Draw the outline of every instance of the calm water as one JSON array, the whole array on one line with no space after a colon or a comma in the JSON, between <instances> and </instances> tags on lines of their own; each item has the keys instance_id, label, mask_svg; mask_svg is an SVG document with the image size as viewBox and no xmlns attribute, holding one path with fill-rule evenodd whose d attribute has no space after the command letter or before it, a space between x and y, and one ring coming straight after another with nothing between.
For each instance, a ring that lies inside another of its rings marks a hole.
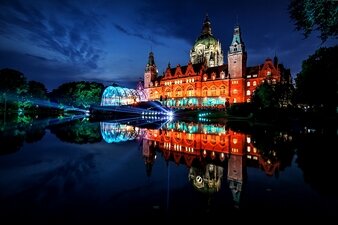
<instances>
[{"instance_id":1,"label":"calm water","mask_svg":"<svg viewBox=\"0 0 338 225\"><path fill-rule=\"evenodd\" d=\"M47 224L108 222L123 221L127 223L136 218L140 222L164 223L177 222L182 217L191 221L234 220L246 218L255 218L260 220L272 215L279 220L296 216L300 218L321 217L325 219L336 216L338 210L336 154L336 129L295 126L280 128L254 126L244 123L207 123L174 121L148 126L144 123L91 122L82 119L50 126L51 121L37 121L27 127L16 127L9 124L0 136L1 153L0 158L0 218L14 222L21 221Z\"/></svg>"}]
</instances>

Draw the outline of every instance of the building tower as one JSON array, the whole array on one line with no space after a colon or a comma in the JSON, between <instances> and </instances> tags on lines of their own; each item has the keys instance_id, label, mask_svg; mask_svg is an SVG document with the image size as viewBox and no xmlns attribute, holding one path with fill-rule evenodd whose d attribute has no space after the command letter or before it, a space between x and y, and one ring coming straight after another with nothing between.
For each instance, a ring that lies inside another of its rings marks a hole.
<instances>
[{"instance_id":1,"label":"building tower","mask_svg":"<svg viewBox=\"0 0 338 225\"><path fill-rule=\"evenodd\" d=\"M222 51L220 42L212 35L211 27L211 23L208 16L207 14L203 24L202 30L200 35L195 42L194 46L193 47L190 51L190 60L192 64L196 64L198 63L205 62L208 67L211 67L223 65L223 51Z\"/></svg>"},{"instance_id":2,"label":"building tower","mask_svg":"<svg viewBox=\"0 0 338 225\"><path fill-rule=\"evenodd\" d=\"M232 78L242 78L245 74L246 70L247 56L244 43L242 39L240 29L237 25L234 29L233 39L228 52L228 71L231 79Z\"/></svg>"},{"instance_id":3,"label":"building tower","mask_svg":"<svg viewBox=\"0 0 338 225\"><path fill-rule=\"evenodd\" d=\"M229 187L231 191L233 196L233 200L235 204L235 207L239 207L240 203L242 187L243 183L243 156L239 155L230 155L230 157L228 161L228 173L227 178L229 185Z\"/></svg>"},{"instance_id":4,"label":"building tower","mask_svg":"<svg viewBox=\"0 0 338 225\"><path fill-rule=\"evenodd\" d=\"M151 52L149 53L148 62L145 69L144 78L144 88L148 88L152 86L153 86L154 81L157 79L158 71L154 60L154 56L153 52Z\"/></svg>"}]
</instances>

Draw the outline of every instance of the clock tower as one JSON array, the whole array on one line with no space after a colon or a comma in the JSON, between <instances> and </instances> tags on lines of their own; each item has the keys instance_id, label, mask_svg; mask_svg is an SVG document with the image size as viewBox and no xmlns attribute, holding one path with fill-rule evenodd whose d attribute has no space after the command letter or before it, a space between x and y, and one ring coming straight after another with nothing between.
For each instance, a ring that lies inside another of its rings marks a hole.
<instances>
[{"instance_id":1,"label":"clock tower","mask_svg":"<svg viewBox=\"0 0 338 225\"><path fill-rule=\"evenodd\" d=\"M153 52L151 52L149 53L148 62L145 69L144 78L144 88L148 88L152 86L153 86L154 81L157 79L158 71L154 60L154 56Z\"/></svg>"},{"instance_id":2,"label":"clock tower","mask_svg":"<svg viewBox=\"0 0 338 225\"><path fill-rule=\"evenodd\" d=\"M239 25L238 27L237 25L234 30L233 39L228 52L228 71L231 79L232 78L242 78L245 74L246 70L247 54L245 48L244 42L242 40L241 34Z\"/></svg>"}]
</instances>

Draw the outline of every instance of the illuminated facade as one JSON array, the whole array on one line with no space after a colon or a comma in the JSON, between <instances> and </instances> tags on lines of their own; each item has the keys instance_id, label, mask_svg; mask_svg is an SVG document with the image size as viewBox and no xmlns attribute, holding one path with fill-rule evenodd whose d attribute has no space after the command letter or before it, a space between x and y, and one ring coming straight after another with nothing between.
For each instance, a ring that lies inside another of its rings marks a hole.
<instances>
[{"instance_id":1,"label":"illuminated facade","mask_svg":"<svg viewBox=\"0 0 338 225\"><path fill-rule=\"evenodd\" d=\"M257 86L265 81L274 84L280 82L290 82L291 77L290 70L286 70L282 64L278 64L278 60L276 56L273 61L267 58L263 64L249 67L247 67L247 54L239 26L235 26L231 44L228 49L227 60L227 64L224 64L224 57L220 42L212 35L211 28L211 24L207 16L203 24L201 35L197 39L190 52L190 62L185 66L176 65L176 68L171 68L169 64L162 76L159 76L157 67L154 58L154 53L150 52L144 75L144 86L148 99L161 101L165 105L169 107L186 108L224 108L227 104L249 102Z\"/></svg>"}]
</instances>

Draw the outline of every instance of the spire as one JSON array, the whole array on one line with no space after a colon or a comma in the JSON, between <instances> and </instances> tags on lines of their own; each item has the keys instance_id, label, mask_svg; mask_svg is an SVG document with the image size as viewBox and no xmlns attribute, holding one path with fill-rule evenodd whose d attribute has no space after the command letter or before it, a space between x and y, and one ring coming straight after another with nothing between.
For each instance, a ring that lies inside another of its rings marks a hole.
<instances>
[{"instance_id":1,"label":"spire","mask_svg":"<svg viewBox=\"0 0 338 225\"><path fill-rule=\"evenodd\" d=\"M208 15L207 13L203 24L201 35L205 35L207 34L212 35L211 30L211 23L209 19Z\"/></svg>"},{"instance_id":2,"label":"spire","mask_svg":"<svg viewBox=\"0 0 338 225\"><path fill-rule=\"evenodd\" d=\"M276 54L276 50L275 52L274 61L273 59L274 63L274 65L277 69L278 65L278 58Z\"/></svg>"},{"instance_id":3,"label":"spire","mask_svg":"<svg viewBox=\"0 0 338 225\"><path fill-rule=\"evenodd\" d=\"M230 48L230 53L237 52L245 52L245 48L244 43L241 36L241 33L239 25L236 25L234 29L233 39Z\"/></svg>"},{"instance_id":4,"label":"spire","mask_svg":"<svg viewBox=\"0 0 338 225\"><path fill-rule=\"evenodd\" d=\"M151 66L155 65L154 56L154 55L152 51L149 53L148 62L147 66Z\"/></svg>"},{"instance_id":5,"label":"spire","mask_svg":"<svg viewBox=\"0 0 338 225\"><path fill-rule=\"evenodd\" d=\"M239 25L236 25L234 29L234 31L232 43L233 44L237 43L238 44L243 44L242 37L241 39L241 34Z\"/></svg>"}]
</instances>

